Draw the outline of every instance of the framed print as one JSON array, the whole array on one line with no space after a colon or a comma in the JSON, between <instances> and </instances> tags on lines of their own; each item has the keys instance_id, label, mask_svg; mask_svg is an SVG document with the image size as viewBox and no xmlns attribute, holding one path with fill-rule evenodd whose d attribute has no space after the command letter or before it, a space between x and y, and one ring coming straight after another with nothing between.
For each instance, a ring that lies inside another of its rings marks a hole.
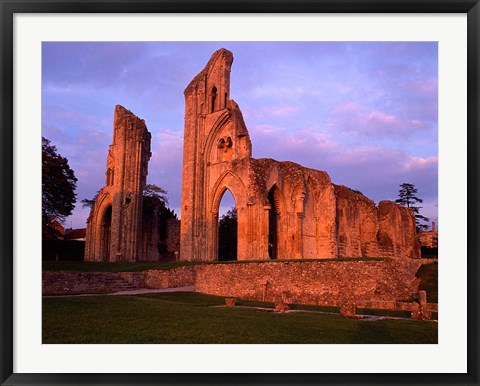
<instances>
[{"instance_id":1,"label":"framed print","mask_svg":"<svg viewBox=\"0 0 480 386\"><path fill-rule=\"evenodd\" d=\"M1 279L1 385L61 384L478 384L478 219L479 1L411 1L265 2L133 2L1 1L2 28ZM63 169L53 184L45 180L59 164Z\"/></svg>"}]
</instances>

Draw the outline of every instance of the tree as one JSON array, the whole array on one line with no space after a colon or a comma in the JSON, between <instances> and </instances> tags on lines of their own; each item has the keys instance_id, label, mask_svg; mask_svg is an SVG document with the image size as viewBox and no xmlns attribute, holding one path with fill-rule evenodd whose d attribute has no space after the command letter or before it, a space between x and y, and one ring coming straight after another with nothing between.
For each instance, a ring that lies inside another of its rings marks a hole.
<instances>
[{"instance_id":1,"label":"tree","mask_svg":"<svg viewBox=\"0 0 480 386\"><path fill-rule=\"evenodd\" d=\"M168 192L164 189L154 184L146 184L143 191L143 197L148 197L158 199L165 208L168 203L168 199L167 196ZM99 189L95 195L92 199L85 199L87 198L81 200L82 208L88 208L93 209L94 204L99 193ZM176 214L172 211L175 218Z\"/></svg>"},{"instance_id":2,"label":"tree","mask_svg":"<svg viewBox=\"0 0 480 386\"><path fill-rule=\"evenodd\" d=\"M150 197L159 199L165 206L168 204L168 200L167 196L168 192L164 189L154 184L146 184L143 191L143 196L146 197Z\"/></svg>"},{"instance_id":3,"label":"tree","mask_svg":"<svg viewBox=\"0 0 480 386\"><path fill-rule=\"evenodd\" d=\"M57 153L56 147L52 145L48 139L42 137L42 229L44 237L58 237L58 232L50 225L54 220L62 222L71 214L75 206L76 196L75 192L77 179L74 174L74 172L70 167L66 158Z\"/></svg>"},{"instance_id":4,"label":"tree","mask_svg":"<svg viewBox=\"0 0 480 386\"><path fill-rule=\"evenodd\" d=\"M235 207L233 207L222 216L219 221L219 234L218 257L220 261L237 260L237 211Z\"/></svg>"},{"instance_id":5,"label":"tree","mask_svg":"<svg viewBox=\"0 0 480 386\"><path fill-rule=\"evenodd\" d=\"M95 203L97 197L100 191L98 189L97 191L93 198L91 199L83 199L81 200L82 206L82 208L88 208L91 210L92 210Z\"/></svg>"},{"instance_id":6,"label":"tree","mask_svg":"<svg viewBox=\"0 0 480 386\"><path fill-rule=\"evenodd\" d=\"M416 196L418 190L416 189L414 184L408 183L401 183L398 195L399 198L394 202L411 209L414 213L416 222L417 230L421 228L425 228L427 226L419 223L421 221L428 222L429 220L428 218L420 214L420 210L423 207L415 206L416 203L421 203L424 201Z\"/></svg>"}]
</instances>

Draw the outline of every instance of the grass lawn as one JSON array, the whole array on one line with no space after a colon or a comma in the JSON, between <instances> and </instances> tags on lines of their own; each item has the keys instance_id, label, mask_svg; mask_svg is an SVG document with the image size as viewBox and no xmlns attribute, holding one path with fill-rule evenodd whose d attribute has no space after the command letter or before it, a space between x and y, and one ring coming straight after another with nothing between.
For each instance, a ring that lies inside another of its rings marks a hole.
<instances>
[{"instance_id":1,"label":"grass lawn","mask_svg":"<svg viewBox=\"0 0 480 386\"><path fill-rule=\"evenodd\" d=\"M114 343L131 344L146 343L151 344L174 343L254 343L258 344L275 343L415 343L437 343L437 323L406 320L369 321L345 318L339 315L307 313L285 313L263 312L253 309L244 308L210 307L224 304L224 298L193 293L162 293L133 296L105 296L50 298L43 299L43 344L78 343L109 344Z\"/></svg>"},{"instance_id":2,"label":"grass lawn","mask_svg":"<svg viewBox=\"0 0 480 386\"><path fill-rule=\"evenodd\" d=\"M88 272L139 272L149 270L166 270L180 267L194 265L202 262L191 262L185 261L179 262L175 261L165 262L136 262L132 263L122 262L116 262L112 263L108 262L93 262L71 261L44 261L42 264L42 271L65 271Z\"/></svg>"}]
</instances>

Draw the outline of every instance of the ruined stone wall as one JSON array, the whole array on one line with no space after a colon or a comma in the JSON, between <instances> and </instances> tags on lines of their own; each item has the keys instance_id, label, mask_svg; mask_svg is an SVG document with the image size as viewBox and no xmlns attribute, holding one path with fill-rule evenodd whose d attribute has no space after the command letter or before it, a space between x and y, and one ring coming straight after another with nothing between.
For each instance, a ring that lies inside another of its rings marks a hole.
<instances>
[{"instance_id":1,"label":"ruined stone wall","mask_svg":"<svg viewBox=\"0 0 480 386\"><path fill-rule=\"evenodd\" d=\"M423 231L418 234L419 238L419 241L421 245L429 248L437 248L438 246L438 232L436 231Z\"/></svg>"},{"instance_id":2,"label":"ruined stone wall","mask_svg":"<svg viewBox=\"0 0 480 386\"><path fill-rule=\"evenodd\" d=\"M384 204L379 208L368 198L345 187L334 185L326 172L309 169L288 161L280 162L270 159L253 159L251 141L239 107L230 97L230 72L233 59L232 53L222 48L213 54L207 65L192 81L185 90L185 121L182 190L182 218L180 244L180 260L214 261L218 259L218 212L221 199L227 189L231 192L235 200L238 221L237 260L298 259L310 259L344 257L368 257L383 256L401 258L415 258L419 256L419 247L415 237L415 225L410 211L395 204Z\"/></svg>"},{"instance_id":3,"label":"ruined stone wall","mask_svg":"<svg viewBox=\"0 0 480 386\"><path fill-rule=\"evenodd\" d=\"M419 267L425 262L411 259L398 261L344 261L280 262L221 264L201 265L196 267L196 292L221 296L264 301L274 301L281 298L287 303L297 303L327 305L339 305L350 302L374 302L399 301L411 299L412 293L418 293L419 279L414 276Z\"/></svg>"},{"instance_id":4,"label":"ruined stone wall","mask_svg":"<svg viewBox=\"0 0 480 386\"><path fill-rule=\"evenodd\" d=\"M141 261L156 261L161 260L162 256L159 250L160 237L160 230L161 202L151 197L144 197L144 201L142 217L142 237L141 246L142 250L141 257Z\"/></svg>"},{"instance_id":5,"label":"ruined stone wall","mask_svg":"<svg viewBox=\"0 0 480 386\"><path fill-rule=\"evenodd\" d=\"M390 201L381 201L378 206L379 231L378 235L379 245L379 255L383 257L392 257L390 258L406 257L416 259L420 258L420 246L417 237L414 214L410 209L396 204Z\"/></svg>"},{"instance_id":6,"label":"ruined stone wall","mask_svg":"<svg viewBox=\"0 0 480 386\"><path fill-rule=\"evenodd\" d=\"M218 218L218 208L216 213L210 209L208 193L206 189L208 182L207 162L211 162L213 152L216 162L233 159L233 151L232 140L237 140L236 136L231 133L238 130L236 124L232 126L230 118L235 115L230 111L235 108L235 104L230 103L230 67L234 57L228 50L218 50L211 58L207 65L192 81L185 90L185 115L182 181L182 213L181 236L181 252L184 260L206 260L213 259L211 245L207 245L207 239L211 242L212 236L207 238L207 222L211 224L214 218Z\"/></svg>"},{"instance_id":7,"label":"ruined stone wall","mask_svg":"<svg viewBox=\"0 0 480 386\"><path fill-rule=\"evenodd\" d=\"M175 252L179 252L180 248L180 228L181 224L179 219L167 219L167 233L166 246L169 253L175 255Z\"/></svg>"},{"instance_id":8,"label":"ruined stone wall","mask_svg":"<svg viewBox=\"0 0 480 386\"><path fill-rule=\"evenodd\" d=\"M195 267L183 267L167 270L152 270L140 272L120 272L116 273L108 272L42 272L42 294L47 295L61 294L98 293L107 293L142 288L157 289L181 287L194 285L195 281Z\"/></svg>"},{"instance_id":9,"label":"ruined stone wall","mask_svg":"<svg viewBox=\"0 0 480 386\"><path fill-rule=\"evenodd\" d=\"M85 261L133 261L142 260L142 245L141 245L143 194L148 168L148 161L151 155L150 149L151 135L146 126L144 120L137 117L130 111L117 104L114 114L114 120L113 141L109 148L107 159L105 185L99 192L87 222Z\"/></svg>"},{"instance_id":10,"label":"ruined stone wall","mask_svg":"<svg viewBox=\"0 0 480 386\"><path fill-rule=\"evenodd\" d=\"M179 251L179 241L180 227L179 220L175 218L168 218L167 211L159 199L152 197L144 197L144 205L142 219L142 246L143 252L139 261L151 261L174 260L176 256L174 252Z\"/></svg>"},{"instance_id":11,"label":"ruined stone wall","mask_svg":"<svg viewBox=\"0 0 480 386\"><path fill-rule=\"evenodd\" d=\"M377 236L379 227L377 213L377 209L373 201L369 199L359 192L354 191L344 186L335 185L336 202L337 202L336 236L338 244L338 257L378 257L378 247Z\"/></svg>"},{"instance_id":12,"label":"ruined stone wall","mask_svg":"<svg viewBox=\"0 0 480 386\"><path fill-rule=\"evenodd\" d=\"M166 270L150 270L144 272L144 278L145 288L158 289L169 288L173 288L187 286L191 286L195 284L195 279L196 275L195 266L189 266Z\"/></svg>"},{"instance_id":13,"label":"ruined stone wall","mask_svg":"<svg viewBox=\"0 0 480 386\"><path fill-rule=\"evenodd\" d=\"M42 272L42 294L46 295L63 294L96 293L106 293L132 289L135 288L141 288L144 286L142 273L135 273L87 272Z\"/></svg>"}]
</instances>

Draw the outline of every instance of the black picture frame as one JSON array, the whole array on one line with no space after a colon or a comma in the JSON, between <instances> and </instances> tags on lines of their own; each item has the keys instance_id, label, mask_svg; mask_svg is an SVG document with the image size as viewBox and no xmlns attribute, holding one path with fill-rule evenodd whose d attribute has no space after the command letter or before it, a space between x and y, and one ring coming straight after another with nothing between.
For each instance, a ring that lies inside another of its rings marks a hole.
<instances>
[{"instance_id":1,"label":"black picture frame","mask_svg":"<svg viewBox=\"0 0 480 386\"><path fill-rule=\"evenodd\" d=\"M1 284L1 327L0 344L1 348L0 379L3 385L72 385L76 384L105 385L163 385L230 384L234 385L275 384L369 384L478 385L479 309L479 231L478 227L479 167L479 89L480 7L479 0L321 0L282 1L152 0L124 0L120 1L98 0L71 1L61 0L0 0L1 40L1 104L0 108L1 124L0 134L1 154L1 191L0 210L1 224L0 243L2 252L0 262ZM467 41L468 143L467 147L468 171L468 228L467 232L468 270L468 315L467 374L292 374L60 374L29 374L13 372L13 257L13 226L15 219L13 215L14 194L13 189L14 166L13 161L13 41L14 37L13 18L16 13L180 13L355 13L467 13Z\"/></svg>"}]
</instances>

